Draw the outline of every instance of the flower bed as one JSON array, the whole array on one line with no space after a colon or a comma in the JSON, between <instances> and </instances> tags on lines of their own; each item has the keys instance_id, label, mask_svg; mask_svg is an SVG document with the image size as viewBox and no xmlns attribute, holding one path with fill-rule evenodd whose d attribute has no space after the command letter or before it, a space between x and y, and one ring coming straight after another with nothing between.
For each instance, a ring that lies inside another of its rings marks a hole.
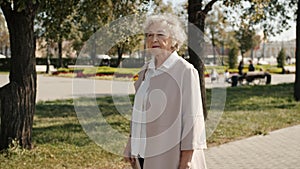
<instances>
[{"instance_id":1,"label":"flower bed","mask_svg":"<svg viewBox=\"0 0 300 169\"><path fill-rule=\"evenodd\" d=\"M104 66L100 67L96 67L80 68L61 68L57 70L58 71L52 73L52 75L67 77L86 78L94 78L92 77L99 79L116 79L114 78L121 79L133 79L137 80L137 73L138 69L120 69Z\"/></svg>"}]
</instances>

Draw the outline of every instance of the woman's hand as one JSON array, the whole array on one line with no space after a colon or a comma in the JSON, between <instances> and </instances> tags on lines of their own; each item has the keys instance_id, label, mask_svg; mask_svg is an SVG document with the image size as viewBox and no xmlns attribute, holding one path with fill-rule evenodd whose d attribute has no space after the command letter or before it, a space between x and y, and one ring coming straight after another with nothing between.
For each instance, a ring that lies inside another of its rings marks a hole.
<instances>
[{"instance_id":1,"label":"woman's hand","mask_svg":"<svg viewBox=\"0 0 300 169\"><path fill-rule=\"evenodd\" d=\"M130 155L132 154L131 153L127 153L129 154L125 155L124 160L125 158L125 161L130 163L132 167L136 165L136 161L134 157Z\"/></svg>"},{"instance_id":2,"label":"woman's hand","mask_svg":"<svg viewBox=\"0 0 300 169\"><path fill-rule=\"evenodd\" d=\"M136 161L134 157L132 156L128 156L130 157L124 157L125 161L130 163L133 168L136 164Z\"/></svg>"},{"instance_id":3,"label":"woman's hand","mask_svg":"<svg viewBox=\"0 0 300 169\"><path fill-rule=\"evenodd\" d=\"M193 151L194 150L185 150L181 151L180 163L179 164L179 169L190 169L190 163L192 159Z\"/></svg>"},{"instance_id":4,"label":"woman's hand","mask_svg":"<svg viewBox=\"0 0 300 169\"><path fill-rule=\"evenodd\" d=\"M136 160L135 162L135 158L131 155L131 147L130 143L131 145L130 139L130 137L128 141L128 142L124 151L124 159L125 161L130 163L132 167L135 166Z\"/></svg>"}]
</instances>

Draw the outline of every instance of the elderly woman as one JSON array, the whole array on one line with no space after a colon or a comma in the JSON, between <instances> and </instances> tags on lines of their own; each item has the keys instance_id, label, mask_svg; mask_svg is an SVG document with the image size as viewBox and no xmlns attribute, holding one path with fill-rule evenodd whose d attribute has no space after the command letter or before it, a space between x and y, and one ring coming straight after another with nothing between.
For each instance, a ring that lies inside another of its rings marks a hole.
<instances>
[{"instance_id":1,"label":"elderly woman","mask_svg":"<svg viewBox=\"0 0 300 169\"><path fill-rule=\"evenodd\" d=\"M186 35L178 19L171 15L155 15L147 17L144 28L146 39L146 45L152 57L152 58L142 69L139 73L139 77L135 84L136 92L131 122L131 130L129 139L125 151L125 160L129 161L132 166L137 166L144 169L184 169L188 168L197 169L205 169L206 165L203 151L206 147L205 127L203 113L198 72L192 65L182 58L176 52L186 39Z\"/></svg>"}]
</instances>

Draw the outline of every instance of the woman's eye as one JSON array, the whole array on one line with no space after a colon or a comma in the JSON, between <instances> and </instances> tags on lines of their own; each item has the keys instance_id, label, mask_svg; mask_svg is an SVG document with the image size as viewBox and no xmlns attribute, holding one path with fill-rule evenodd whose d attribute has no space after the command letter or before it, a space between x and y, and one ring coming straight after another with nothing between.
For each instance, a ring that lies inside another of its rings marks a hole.
<instances>
[{"instance_id":1,"label":"woman's eye","mask_svg":"<svg viewBox=\"0 0 300 169\"><path fill-rule=\"evenodd\" d=\"M147 34L147 37L153 37L153 34Z\"/></svg>"}]
</instances>

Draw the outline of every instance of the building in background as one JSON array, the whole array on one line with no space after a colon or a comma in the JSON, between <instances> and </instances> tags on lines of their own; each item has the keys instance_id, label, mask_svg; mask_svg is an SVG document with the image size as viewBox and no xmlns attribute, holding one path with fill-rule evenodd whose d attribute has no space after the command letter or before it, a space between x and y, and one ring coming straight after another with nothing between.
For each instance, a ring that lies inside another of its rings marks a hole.
<instances>
[{"instance_id":1,"label":"building in background","mask_svg":"<svg viewBox=\"0 0 300 169\"><path fill-rule=\"evenodd\" d=\"M254 58L269 59L275 58L276 59L281 49L284 48L286 53L286 56L291 58L292 61L295 60L296 42L295 38L294 40L286 41L275 41L263 43L261 43L258 49L254 51Z\"/></svg>"}]
</instances>

